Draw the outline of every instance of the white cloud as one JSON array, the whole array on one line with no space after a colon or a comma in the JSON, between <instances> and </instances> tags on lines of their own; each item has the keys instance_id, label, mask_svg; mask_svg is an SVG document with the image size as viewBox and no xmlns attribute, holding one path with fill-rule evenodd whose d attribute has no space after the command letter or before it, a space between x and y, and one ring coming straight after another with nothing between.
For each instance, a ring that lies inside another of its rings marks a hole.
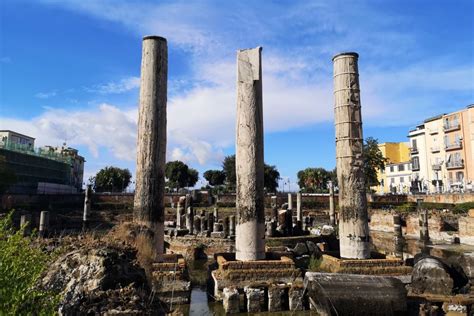
<instances>
[{"instance_id":1,"label":"white cloud","mask_svg":"<svg viewBox=\"0 0 474 316\"><path fill-rule=\"evenodd\" d=\"M54 91L46 92L40 92L36 94L35 95L36 98L43 99L47 99L53 97L57 95L57 91L55 89Z\"/></svg>"},{"instance_id":2,"label":"white cloud","mask_svg":"<svg viewBox=\"0 0 474 316\"><path fill-rule=\"evenodd\" d=\"M130 91L136 89L140 86L140 78L132 76L131 77L123 78L116 82L111 82L94 86L90 88L84 88L89 92L97 93L102 94L118 94Z\"/></svg>"}]
</instances>

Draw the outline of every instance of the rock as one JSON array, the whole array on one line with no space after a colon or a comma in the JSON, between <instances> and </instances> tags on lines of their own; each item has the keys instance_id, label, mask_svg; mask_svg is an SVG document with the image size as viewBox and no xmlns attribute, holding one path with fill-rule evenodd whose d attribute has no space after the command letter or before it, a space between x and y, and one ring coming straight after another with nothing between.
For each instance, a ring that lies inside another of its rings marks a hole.
<instances>
[{"instance_id":1,"label":"rock","mask_svg":"<svg viewBox=\"0 0 474 316\"><path fill-rule=\"evenodd\" d=\"M103 314L108 311L112 313L122 312L129 310L131 314L143 314L148 309L145 305L149 292L146 280L145 271L135 263L135 252L130 249L120 249L108 247L93 248L89 247L70 252L57 259L49 268L39 285L42 290L53 290L61 293L62 298L60 303L58 312L63 315L82 314Z\"/></svg>"},{"instance_id":2,"label":"rock","mask_svg":"<svg viewBox=\"0 0 474 316\"><path fill-rule=\"evenodd\" d=\"M323 225L323 227L321 229L321 235L326 236L333 235L335 232L335 230L333 226L327 225Z\"/></svg>"},{"instance_id":3,"label":"rock","mask_svg":"<svg viewBox=\"0 0 474 316\"><path fill-rule=\"evenodd\" d=\"M449 272L449 268L438 258L426 256L420 259L416 262L412 272L412 279L411 288L414 293L421 294L435 294L450 295L452 294L454 282Z\"/></svg>"},{"instance_id":4,"label":"rock","mask_svg":"<svg viewBox=\"0 0 474 316\"><path fill-rule=\"evenodd\" d=\"M296 244L296 245L292 251L293 252L295 256L301 256L308 253L309 251L305 243L300 242Z\"/></svg>"},{"instance_id":5,"label":"rock","mask_svg":"<svg viewBox=\"0 0 474 316\"><path fill-rule=\"evenodd\" d=\"M470 217L474 217L474 209L470 209L468 212L468 216Z\"/></svg>"},{"instance_id":6,"label":"rock","mask_svg":"<svg viewBox=\"0 0 474 316\"><path fill-rule=\"evenodd\" d=\"M309 255L314 257L318 259L322 257L323 254L321 250L314 242L310 241L306 241L306 244L308 248L309 254Z\"/></svg>"}]
</instances>

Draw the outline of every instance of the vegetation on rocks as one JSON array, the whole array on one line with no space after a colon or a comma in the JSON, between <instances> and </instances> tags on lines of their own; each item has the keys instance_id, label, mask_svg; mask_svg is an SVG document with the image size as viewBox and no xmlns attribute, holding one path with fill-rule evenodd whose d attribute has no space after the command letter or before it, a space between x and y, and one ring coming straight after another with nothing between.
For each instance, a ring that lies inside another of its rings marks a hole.
<instances>
[{"instance_id":1,"label":"vegetation on rocks","mask_svg":"<svg viewBox=\"0 0 474 316\"><path fill-rule=\"evenodd\" d=\"M54 255L43 252L38 248L32 246L32 238L28 237L24 237L24 226L19 230L15 230L12 224L12 218L13 212L0 220L0 315L52 315L56 313L56 308L59 301L58 295L52 291L44 291L37 288L37 284L42 274L48 266Z\"/></svg>"}]
</instances>

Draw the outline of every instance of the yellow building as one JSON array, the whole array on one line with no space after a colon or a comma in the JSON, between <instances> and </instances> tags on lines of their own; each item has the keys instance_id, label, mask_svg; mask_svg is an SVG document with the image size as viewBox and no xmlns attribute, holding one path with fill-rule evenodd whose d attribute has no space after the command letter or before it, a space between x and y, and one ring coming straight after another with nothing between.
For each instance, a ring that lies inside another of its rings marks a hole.
<instances>
[{"instance_id":1,"label":"yellow building","mask_svg":"<svg viewBox=\"0 0 474 316\"><path fill-rule=\"evenodd\" d=\"M406 142L387 142L379 144L379 148L383 156L388 159L385 170L379 170L377 174L378 180L380 184L378 187L372 187L371 189L380 194L383 194L391 192L403 192L410 183L410 179L409 175L410 171L410 157L409 144Z\"/></svg>"}]
</instances>

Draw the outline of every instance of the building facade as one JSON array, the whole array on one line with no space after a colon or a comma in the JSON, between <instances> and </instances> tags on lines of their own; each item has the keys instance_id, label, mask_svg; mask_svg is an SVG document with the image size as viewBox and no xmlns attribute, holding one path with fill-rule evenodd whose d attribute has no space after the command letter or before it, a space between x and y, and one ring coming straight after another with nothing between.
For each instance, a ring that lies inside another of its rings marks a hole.
<instances>
[{"instance_id":1,"label":"building facade","mask_svg":"<svg viewBox=\"0 0 474 316\"><path fill-rule=\"evenodd\" d=\"M386 158L387 162L384 170L378 170L377 175L379 183L379 187L372 187L371 189L378 194L383 194L400 192L401 188L404 188L405 182L410 180L406 179L407 175L407 171L410 172L409 166L405 166L410 164L410 155L408 143L404 142L387 142L379 144L379 148L384 158Z\"/></svg>"},{"instance_id":2,"label":"building facade","mask_svg":"<svg viewBox=\"0 0 474 316\"><path fill-rule=\"evenodd\" d=\"M409 132L411 161L412 165L412 192L433 193L473 190L474 174L474 104L466 108L452 113L439 115L428 119Z\"/></svg>"},{"instance_id":3,"label":"building facade","mask_svg":"<svg viewBox=\"0 0 474 316\"><path fill-rule=\"evenodd\" d=\"M79 155L77 150L69 147L55 147L47 146L37 149L34 146L34 138L13 131L3 130L0 133L0 161L10 170L15 174L16 182L9 188L8 192L29 194L36 193L73 193L82 191L84 166L85 159Z\"/></svg>"}]
</instances>

